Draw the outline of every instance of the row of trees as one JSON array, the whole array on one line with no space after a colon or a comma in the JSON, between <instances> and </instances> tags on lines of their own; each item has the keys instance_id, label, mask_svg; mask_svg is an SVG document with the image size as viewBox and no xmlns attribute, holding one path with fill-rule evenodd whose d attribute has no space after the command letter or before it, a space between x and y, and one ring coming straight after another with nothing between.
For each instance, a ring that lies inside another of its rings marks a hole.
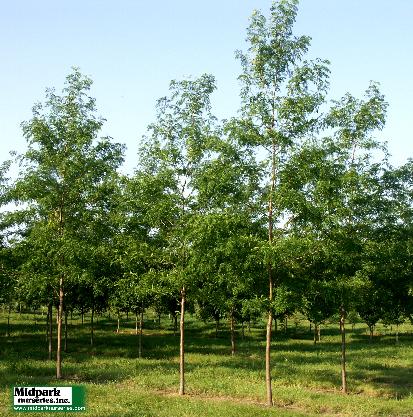
<instances>
[{"instance_id":1,"label":"row of trees","mask_svg":"<svg viewBox=\"0 0 413 417\"><path fill-rule=\"evenodd\" d=\"M380 319L396 324L413 315L412 234L412 161L397 169L389 165L385 147L374 140L374 132L384 126L387 105L376 83L370 83L362 100L349 94L331 103L327 100L329 77L328 61L305 59L311 38L292 34L299 1L283 0L273 2L268 19L258 11L253 13L247 33L248 50L236 54L241 63L241 104L238 116L220 122L213 114L210 98L216 88L214 76L205 74L198 78L171 82L169 95L157 101L157 116L143 140L135 173L124 177L117 172L123 161L124 147L98 135L104 121L96 116L95 100L88 95L92 81L75 69L68 77L61 96L48 89L45 103L34 105L32 119L22 124L28 147L24 154L16 157L21 169L17 180L6 181L8 162L1 167L1 203L14 203L14 209L2 211L2 229L0 302L7 304L18 298L29 306L49 305L50 323L52 306L57 306L57 378L62 378L61 349L63 313L72 310L102 312L110 306L118 311L134 311L141 330L143 310L151 306L180 320L180 394L184 394L184 345L185 307L196 304L202 318L217 320L229 317L233 354L235 350L234 323L267 314L266 349L267 403L272 404L271 375L271 334L274 320L300 310L316 326L339 312L343 343L343 388L345 392L345 320L347 312L356 310L371 328Z\"/></svg>"}]
</instances>

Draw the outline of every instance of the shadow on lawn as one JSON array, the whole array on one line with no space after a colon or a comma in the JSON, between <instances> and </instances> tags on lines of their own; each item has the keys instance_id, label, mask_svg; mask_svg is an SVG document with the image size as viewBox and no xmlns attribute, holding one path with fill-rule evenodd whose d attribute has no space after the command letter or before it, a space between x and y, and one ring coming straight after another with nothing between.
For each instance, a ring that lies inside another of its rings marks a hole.
<instances>
[{"instance_id":1,"label":"shadow on lawn","mask_svg":"<svg viewBox=\"0 0 413 417\"><path fill-rule=\"evenodd\" d=\"M70 381L91 382L103 384L127 379L152 372L155 366L157 371L166 374L178 373L177 357L179 353L179 336L173 336L170 324L160 330L154 322L146 323L143 340L143 357L147 362L137 360L138 348L138 339L130 326L118 334L108 329L115 328L113 322L102 320L96 326L94 347L90 346L89 326L79 324L69 325L68 353L63 354L64 373ZM307 329L301 327L286 334L279 332L273 337L274 377L289 383L309 380L314 385L340 387L340 343L328 340L314 345ZM392 335L377 337L372 344L362 328L348 334L349 389L356 392L365 384L386 395L401 398L412 393L413 373L410 368L384 366L387 351L377 349L381 346L394 346ZM213 324L207 326L189 322L186 334L186 350L189 355L221 355L225 358L210 362L197 359L196 369L209 368L214 366L232 369L239 372L239 378L244 377L249 373L262 373L264 369L264 331L253 327L251 335L247 331L242 341L239 330L237 336L238 355L230 357L230 333L223 325L216 338ZM5 387L18 382L55 384L55 361L47 361L47 343L45 339L44 326L14 323L11 338L0 337L0 363L5 371L0 380L0 386ZM373 347L377 362L365 364L366 351ZM403 333L400 337L401 344L413 342L413 336ZM337 335L336 329L325 329L323 334L326 338ZM113 359L113 366L103 366L97 361L101 359ZM186 372L190 373L194 366L188 357ZM97 358L96 362L89 366L90 358ZM4 335L5 326L1 325L0 332ZM37 366L36 362L42 362L42 366ZM327 362L330 369L324 369Z\"/></svg>"}]
</instances>

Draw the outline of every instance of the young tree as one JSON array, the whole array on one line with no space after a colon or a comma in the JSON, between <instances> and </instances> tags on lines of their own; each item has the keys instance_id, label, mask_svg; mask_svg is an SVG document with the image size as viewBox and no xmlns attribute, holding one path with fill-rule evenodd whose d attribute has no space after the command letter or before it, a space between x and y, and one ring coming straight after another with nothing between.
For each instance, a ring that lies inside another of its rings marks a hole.
<instances>
[{"instance_id":1,"label":"young tree","mask_svg":"<svg viewBox=\"0 0 413 417\"><path fill-rule=\"evenodd\" d=\"M210 96L215 88L215 79L209 75L204 75L195 80L172 81L170 85L170 96L160 99L157 104L157 121L149 127L149 133L141 152L139 174L155 185L161 198L156 201L149 201L152 206L149 233L164 242L159 253L160 261L170 278L172 286L180 289L180 383L179 394L183 395L185 391L184 376L184 341L185 305L187 298L196 287L189 270L190 243L188 239L188 228L194 215L198 209L196 180L203 160L208 157L208 146L214 134L213 126L215 118L211 115ZM159 215L168 212L164 218Z\"/></svg>"},{"instance_id":2,"label":"young tree","mask_svg":"<svg viewBox=\"0 0 413 417\"><path fill-rule=\"evenodd\" d=\"M56 94L53 89L46 90L46 100L44 104L36 104L33 108L33 116L30 121L23 123L23 131L28 143L28 150L20 157L22 169L14 185L13 195L16 202L25 205L20 222L26 233L25 239L31 242L36 251L46 251L51 270L47 272L54 290L58 295L58 312L56 370L56 378L62 378L61 359L62 321L64 306L65 288L69 281L79 275L83 271L77 262L86 243L84 233L91 219L106 197L106 183L115 173L122 161L123 146L116 144L112 144L109 138L96 139L104 120L96 117L95 100L88 95L92 81L80 73L78 69L74 69L66 78L66 82L61 95ZM35 251L33 257L37 256Z\"/></svg>"},{"instance_id":3,"label":"young tree","mask_svg":"<svg viewBox=\"0 0 413 417\"><path fill-rule=\"evenodd\" d=\"M328 74L327 61L306 61L304 58L310 44L310 38L306 36L294 37L292 30L297 12L298 0L282 0L273 2L268 19L258 11L253 12L247 34L248 49L246 53L238 52L242 67L242 73L239 78L242 84L242 119L233 123L239 130L239 140L247 147L254 148L257 152L257 158L263 158L265 166L262 179L265 186L263 190L262 201L267 207L267 219L268 243L271 247L277 244L274 230L286 216L286 211L279 205L277 196L281 186L280 175L292 149L300 145L302 138L307 136L317 124L317 110L324 101L324 95L326 91ZM272 309L269 307L266 340L266 377L267 403L272 406L271 369L270 361L271 355L271 333L273 317ZM268 267L268 297L270 306L273 300L274 288L279 283L269 262Z\"/></svg>"},{"instance_id":4,"label":"young tree","mask_svg":"<svg viewBox=\"0 0 413 417\"><path fill-rule=\"evenodd\" d=\"M295 234L311 236L315 247L319 246L324 254L324 259L314 263L312 276L335 288L334 297L330 299L340 313L340 327L342 334L342 390L346 393L345 348L345 322L346 312L355 307L354 294L359 293L363 287L356 275L363 265L363 254L368 242L382 226L383 213L387 212L381 179L386 167L386 151L372 137L374 131L383 127L387 105L376 84L372 82L366 91L364 99L357 99L347 93L341 100L334 102L325 120L327 127L332 130L331 136L325 137L319 141L309 140L299 149L294 152L282 174L294 179L283 192L283 199L294 202L291 220L291 227ZM378 155L378 151L384 151L384 160L376 163L371 162L374 151ZM375 316L378 310L373 308Z\"/></svg>"}]
</instances>

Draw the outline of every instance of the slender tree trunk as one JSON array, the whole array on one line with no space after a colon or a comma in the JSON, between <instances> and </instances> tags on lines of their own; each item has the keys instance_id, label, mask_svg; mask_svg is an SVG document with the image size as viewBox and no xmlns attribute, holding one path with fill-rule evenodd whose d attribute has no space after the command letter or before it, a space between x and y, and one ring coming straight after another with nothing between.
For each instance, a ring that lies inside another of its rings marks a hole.
<instances>
[{"instance_id":1,"label":"slender tree trunk","mask_svg":"<svg viewBox=\"0 0 413 417\"><path fill-rule=\"evenodd\" d=\"M45 339L46 343L48 343L49 337L49 309L48 309L46 317L46 324Z\"/></svg>"},{"instance_id":2,"label":"slender tree trunk","mask_svg":"<svg viewBox=\"0 0 413 417\"><path fill-rule=\"evenodd\" d=\"M234 320L234 313L233 309L231 309L230 316L230 324L231 342L231 355L234 356L235 354L236 349L235 344L235 339Z\"/></svg>"},{"instance_id":3,"label":"slender tree trunk","mask_svg":"<svg viewBox=\"0 0 413 417\"><path fill-rule=\"evenodd\" d=\"M373 331L374 328L372 324L371 326L369 326L370 335L369 338L370 344L372 341L373 337L373 333L374 329Z\"/></svg>"},{"instance_id":4,"label":"slender tree trunk","mask_svg":"<svg viewBox=\"0 0 413 417\"><path fill-rule=\"evenodd\" d=\"M84 311L82 306L81 315L81 323L83 327L84 324Z\"/></svg>"},{"instance_id":5,"label":"slender tree trunk","mask_svg":"<svg viewBox=\"0 0 413 417\"><path fill-rule=\"evenodd\" d=\"M138 311L135 311L135 335L138 335Z\"/></svg>"},{"instance_id":6,"label":"slender tree trunk","mask_svg":"<svg viewBox=\"0 0 413 417\"><path fill-rule=\"evenodd\" d=\"M178 322L178 316L176 312L175 312L173 317L174 321L173 332L174 330L174 335L175 337L178 329L178 325L177 320Z\"/></svg>"},{"instance_id":7,"label":"slender tree trunk","mask_svg":"<svg viewBox=\"0 0 413 417\"><path fill-rule=\"evenodd\" d=\"M48 359L51 360L52 360L52 352L53 326L53 317L52 304L49 304L48 308L49 326L49 334L48 353Z\"/></svg>"},{"instance_id":8,"label":"slender tree trunk","mask_svg":"<svg viewBox=\"0 0 413 417\"><path fill-rule=\"evenodd\" d=\"M94 345L94 304L92 304L91 313L91 319L90 326L91 324L90 332L91 330L90 337L90 344L92 348Z\"/></svg>"},{"instance_id":9,"label":"slender tree trunk","mask_svg":"<svg viewBox=\"0 0 413 417\"><path fill-rule=\"evenodd\" d=\"M265 356L266 368L266 382L267 402L268 405L272 405L272 395L271 372L271 340L272 318L272 313L271 308L268 313L268 319L266 333L266 352Z\"/></svg>"},{"instance_id":10,"label":"slender tree trunk","mask_svg":"<svg viewBox=\"0 0 413 417\"><path fill-rule=\"evenodd\" d=\"M241 338L243 342L245 335L244 325L244 322L242 319L241 324L241 332L242 330L241 334Z\"/></svg>"},{"instance_id":11,"label":"slender tree trunk","mask_svg":"<svg viewBox=\"0 0 413 417\"><path fill-rule=\"evenodd\" d=\"M142 305L140 313L139 328L139 340L138 353L138 357L141 358L142 356L142 345L143 327L143 320L144 310L143 305Z\"/></svg>"},{"instance_id":12,"label":"slender tree trunk","mask_svg":"<svg viewBox=\"0 0 413 417\"><path fill-rule=\"evenodd\" d=\"M57 332L57 342L56 365L56 379L62 379L61 358L61 352L62 330L62 326L63 304L64 295L63 290L63 276L61 276L59 284L59 303L58 312L57 317L58 315Z\"/></svg>"},{"instance_id":13,"label":"slender tree trunk","mask_svg":"<svg viewBox=\"0 0 413 417\"><path fill-rule=\"evenodd\" d=\"M314 324L314 327L313 340L315 346L317 342L318 324L317 323Z\"/></svg>"},{"instance_id":14,"label":"slender tree trunk","mask_svg":"<svg viewBox=\"0 0 413 417\"><path fill-rule=\"evenodd\" d=\"M7 329L6 334L7 332L7 337L10 337L10 319L11 311L11 307L9 304L8 308L7 325Z\"/></svg>"},{"instance_id":15,"label":"slender tree trunk","mask_svg":"<svg viewBox=\"0 0 413 417\"><path fill-rule=\"evenodd\" d=\"M117 324L117 328L116 332L119 333L120 329L120 316L118 313Z\"/></svg>"},{"instance_id":16,"label":"slender tree trunk","mask_svg":"<svg viewBox=\"0 0 413 417\"><path fill-rule=\"evenodd\" d=\"M68 327L68 323L67 310L66 309L64 313L65 321L64 327L65 325L64 334L65 332L64 341L64 352L67 352L67 345Z\"/></svg>"},{"instance_id":17,"label":"slender tree trunk","mask_svg":"<svg viewBox=\"0 0 413 417\"><path fill-rule=\"evenodd\" d=\"M268 318L266 332L266 342L265 363L266 373L265 371L267 404L271 406L273 405L272 396L271 369L271 341L272 323L273 317L272 308L274 281L272 265L268 263L268 274L269 294L268 298L269 302ZM273 138L271 157L272 161L271 165L271 169L270 192L268 204L268 240L271 246L273 242L273 225L274 221L273 216L273 194L275 189L276 163L276 144ZM275 124L275 114L273 113L272 129Z\"/></svg>"},{"instance_id":18,"label":"slender tree trunk","mask_svg":"<svg viewBox=\"0 0 413 417\"><path fill-rule=\"evenodd\" d=\"M341 362L342 368L341 366L342 384L342 391L343 393L347 393L347 382L346 384L347 379L346 368L346 349L345 326L345 321L346 313L343 306L341 306L340 311L340 329L342 341L341 346Z\"/></svg>"},{"instance_id":19,"label":"slender tree trunk","mask_svg":"<svg viewBox=\"0 0 413 417\"><path fill-rule=\"evenodd\" d=\"M321 342L321 325L318 326L317 334L318 342Z\"/></svg>"},{"instance_id":20,"label":"slender tree trunk","mask_svg":"<svg viewBox=\"0 0 413 417\"><path fill-rule=\"evenodd\" d=\"M185 287L182 287L181 294L181 306L180 329L180 378L179 395L184 395L185 391L184 367L184 331L185 303Z\"/></svg>"}]
</instances>

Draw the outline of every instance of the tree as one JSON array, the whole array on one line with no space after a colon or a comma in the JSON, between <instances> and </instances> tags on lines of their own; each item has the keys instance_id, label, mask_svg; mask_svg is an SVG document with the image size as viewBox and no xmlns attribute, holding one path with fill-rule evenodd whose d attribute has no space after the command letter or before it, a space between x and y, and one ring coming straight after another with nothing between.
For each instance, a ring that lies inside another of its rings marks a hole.
<instances>
[{"instance_id":1,"label":"tree","mask_svg":"<svg viewBox=\"0 0 413 417\"><path fill-rule=\"evenodd\" d=\"M138 173L155 185L160 199L156 201L151 201L152 207L149 234L164 242L162 249L158 252L159 262L170 277L171 288L179 288L180 300L180 382L179 394L183 395L185 391L184 374L184 343L185 305L187 298L196 287L193 277L189 271L190 243L188 237L188 228L198 207L196 180L203 160L208 157L208 147L214 135L213 125L215 120L211 113L210 96L215 88L215 79L209 75L203 75L195 80L172 81L170 85L170 96L160 99L157 104L157 121L149 126L149 134L142 148ZM167 211L165 218L158 215Z\"/></svg>"},{"instance_id":2,"label":"tree","mask_svg":"<svg viewBox=\"0 0 413 417\"><path fill-rule=\"evenodd\" d=\"M61 361L62 318L64 307L65 287L83 271L79 263L83 249L88 244L84 234L90 221L96 217L97 213L107 197L107 184L113 177L122 160L123 147L119 144L112 144L108 137L97 140L97 135L104 121L96 116L95 100L88 95L92 81L80 73L78 69L74 69L66 78L66 82L61 95L57 95L53 89L46 90L46 103L34 105L32 119L22 124L23 132L28 144L28 150L20 158L22 166L19 176L14 185L13 194L14 201L25 206L20 213L20 226L25 234L24 239L30 242L33 250L31 262L37 263L37 269L42 270L40 253L47 253L49 270L45 271L50 280L51 285L58 296L58 314L56 368L56 378L62 378Z\"/></svg>"},{"instance_id":3,"label":"tree","mask_svg":"<svg viewBox=\"0 0 413 417\"><path fill-rule=\"evenodd\" d=\"M371 83L365 93L364 99L357 99L348 93L340 100L334 102L325 119L325 125L330 131L330 135L318 141L311 139L305 142L301 148L295 150L282 174L289 178L294 178L283 191L282 197L291 208L291 228L296 235L309 236L314 242L314 247L319 246L324 254L323 259L313 263L311 276L318 278L319 284L325 282L335 290L327 304L335 303L335 307L340 313L340 327L342 335L342 390L346 393L345 348L345 319L347 311L356 306L354 294L364 293L366 286L360 282L364 253L368 243L383 227L383 219L388 211L386 192L382 185L382 177L387 170L386 149L374 140L373 133L384 125L387 104L376 83ZM372 163L373 153L379 154L382 150L384 155L383 161ZM377 321L378 309L369 304L365 306L371 311ZM359 308L358 312L363 316Z\"/></svg>"},{"instance_id":4,"label":"tree","mask_svg":"<svg viewBox=\"0 0 413 417\"><path fill-rule=\"evenodd\" d=\"M268 246L277 245L274 230L288 213L278 203L277 195L282 185L279 175L292 149L300 145L300 141L314 129L317 124L317 110L324 101L324 95L326 91L328 74L327 61L305 61L304 57L310 45L310 38L306 36L297 37L293 35L292 28L296 17L298 0L281 0L273 3L268 20L258 10L253 13L247 33L248 50L245 54L238 51L243 71L239 78L242 84L241 98L242 102L242 119L233 123L239 130L240 143L255 149L264 160L262 203L267 206L267 217ZM267 403L272 406L271 369L270 361L271 353L271 334L273 315L269 307L266 337L266 377ZM268 268L268 300L272 304L274 287L278 284L270 262Z\"/></svg>"}]
</instances>

